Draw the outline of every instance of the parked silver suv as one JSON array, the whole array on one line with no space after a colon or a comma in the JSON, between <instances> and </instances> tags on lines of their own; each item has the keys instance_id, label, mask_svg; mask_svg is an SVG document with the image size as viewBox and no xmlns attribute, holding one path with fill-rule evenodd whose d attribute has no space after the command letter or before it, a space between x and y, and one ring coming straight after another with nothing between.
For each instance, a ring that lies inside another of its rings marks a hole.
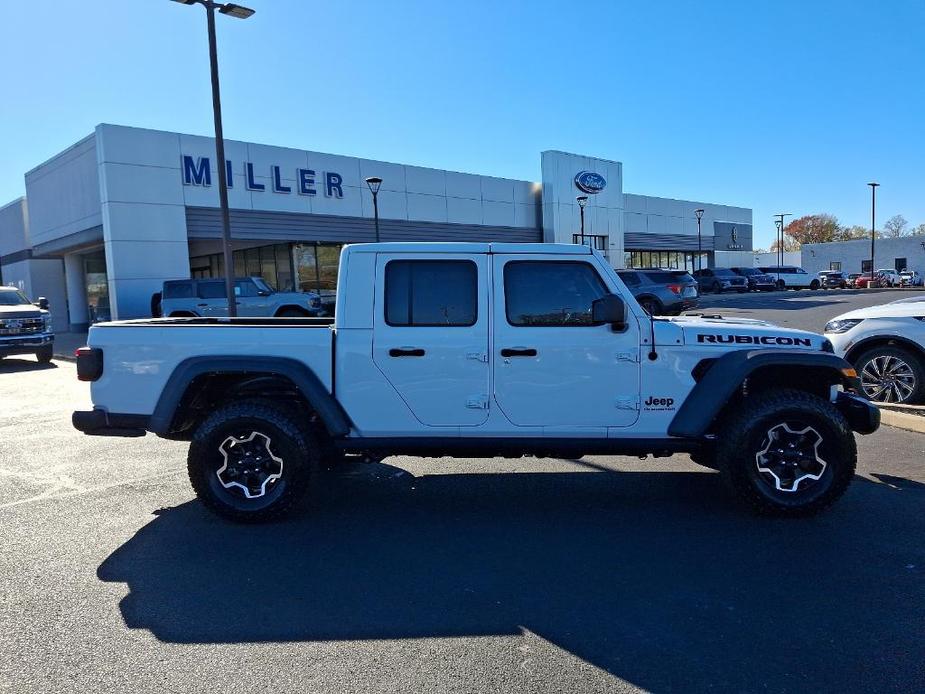
<instances>
[{"instance_id":1,"label":"parked silver suv","mask_svg":"<svg viewBox=\"0 0 925 694\"><path fill-rule=\"evenodd\" d=\"M326 315L325 305L319 294L312 292L278 292L260 277L235 278L235 289L237 312L239 316L300 317L312 317ZM172 280L164 282L162 293L152 296L152 314L169 317L192 316L212 317L228 315L225 278L202 279Z\"/></svg>"}]
</instances>

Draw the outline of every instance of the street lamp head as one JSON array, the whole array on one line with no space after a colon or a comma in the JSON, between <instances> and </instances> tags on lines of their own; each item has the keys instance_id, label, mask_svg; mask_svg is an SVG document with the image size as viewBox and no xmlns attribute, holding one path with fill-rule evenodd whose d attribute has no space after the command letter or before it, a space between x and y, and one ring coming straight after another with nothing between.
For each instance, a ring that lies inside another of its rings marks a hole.
<instances>
[{"instance_id":1,"label":"street lamp head","mask_svg":"<svg viewBox=\"0 0 925 694\"><path fill-rule=\"evenodd\" d=\"M697 219L700 220L702 217L705 211L704 209L697 209L693 211Z\"/></svg>"},{"instance_id":2,"label":"street lamp head","mask_svg":"<svg viewBox=\"0 0 925 694\"><path fill-rule=\"evenodd\" d=\"M588 196L577 196L576 199L577 202L580 207L583 208L585 207L588 201Z\"/></svg>"},{"instance_id":3,"label":"street lamp head","mask_svg":"<svg viewBox=\"0 0 925 694\"><path fill-rule=\"evenodd\" d=\"M243 19L247 19L255 13L255 10L244 6L233 3L226 3L218 8L220 13L236 18Z\"/></svg>"},{"instance_id":4,"label":"street lamp head","mask_svg":"<svg viewBox=\"0 0 925 694\"><path fill-rule=\"evenodd\" d=\"M379 177L366 177L365 181L370 190L374 195L377 194L382 183L382 179Z\"/></svg>"},{"instance_id":5,"label":"street lamp head","mask_svg":"<svg viewBox=\"0 0 925 694\"><path fill-rule=\"evenodd\" d=\"M872 188L879 187L880 185L879 183L875 182L869 182L867 185L871 186Z\"/></svg>"},{"instance_id":6,"label":"street lamp head","mask_svg":"<svg viewBox=\"0 0 925 694\"><path fill-rule=\"evenodd\" d=\"M199 0L172 0L181 4L190 5L196 4Z\"/></svg>"}]
</instances>

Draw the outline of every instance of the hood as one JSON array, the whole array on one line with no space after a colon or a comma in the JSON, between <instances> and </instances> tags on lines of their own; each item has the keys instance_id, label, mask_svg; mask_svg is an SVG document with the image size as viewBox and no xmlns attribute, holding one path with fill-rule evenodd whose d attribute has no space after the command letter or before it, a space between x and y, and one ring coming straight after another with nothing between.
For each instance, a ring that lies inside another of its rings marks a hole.
<instances>
[{"instance_id":1,"label":"hood","mask_svg":"<svg viewBox=\"0 0 925 694\"><path fill-rule=\"evenodd\" d=\"M836 316L831 320L850 319L887 318L898 318L921 317L925 316L925 302L917 301L901 301L894 303L890 303L882 305L858 309Z\"/></svg>"},{"instance_id":2,"label":"hood","mask_svg":"<svg viewBox=\"0 0 925 694\"><path fill-rule=\"evenodd\" d=\"M685 344L703 346L728 347L732 346L769 348L780 347L813 349L818 350L822 348L826 339L821 335L812 332L781 327L765 321L746 318L722 318L699 316L682 316L669 319L683 330Z\"/></svg>"},{"instance_id":3,"label":"hood","mask_svg":"<svg viewBox=\"0 0 925 694\"><path fill-rule=\"evenodd\" d=\"M0 319L13 318L37 318L48 314L49 312L36 307L22 304L24 305L6 306L0 304Z\"/></svg>"}]
</instances>

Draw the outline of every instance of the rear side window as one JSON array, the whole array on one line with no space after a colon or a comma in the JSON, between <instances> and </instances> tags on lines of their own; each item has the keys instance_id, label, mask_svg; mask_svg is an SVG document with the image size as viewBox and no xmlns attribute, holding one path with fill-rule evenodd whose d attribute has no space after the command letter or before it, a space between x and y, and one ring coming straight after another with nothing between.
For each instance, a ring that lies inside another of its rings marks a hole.
<instances>
[{"instance_id":1,"label":"rear side window","mask_svg":"<svg viewBox=\"0 0 925 694\"><path fill-rule=\"evenodd\" d=\"M385 269L385 320L388 325L409 327L444 326L473 326L477 321L478 280L476 263L466 260L395 260L388 263Z\"/></svg>"},{"instance_id":2,"label":"rear side window","mask_svg":"<svg viewBox=\"0 0 925 694\"><path fill-rule=\"evenodd\" d=\"M206 299L218 299L227 298L224 281L200 281L198 284L198 292L199 298Z\"/></svg>"},{"instance_id":3,"label":"rear side window","mask_svg":"<svg viewBox=\"0 0 925 694\"><path fill-rule=\"evenodd\" d=\"M589 263L569 261L515 261L505 264L504 271L505 303L508 323L514 326L546 326L550 327L594 325L591 314L591 302L607 294L607 288L595 269Z\"/></svg>"},{"instance_id":4,"label":"rear side window","mask_svg":"<svg viewBox=\"0 0 925 694\"><path fill-rule=\"evenodd\" d=\"M633 271L620 271L617 273L620 278L628 287L632 287L639 286L641 282L639 277L637 273Z\"/></svg>"},{"instance_id":5,"label":"rear side window","mask_svg":"<svg viewBox=\"0 0 925 694\"><path fill-rule=\"evenodd\" d=\"M173 282L171 283L165 283L163 291L163 299L176 299L193 298L193 287L192 282Z\"/></svg>"},{"instance_id":6,"label":"rear side window","mask_svg":"<svg viewBox=\"0 0 925 694\"><path fill-rule=\"evenodd\" d=\"M643 273L650 282L657 284L665 284L688 281L692 281L692 279L687 271L648 271Z\"/></svg>"}]
</instances>

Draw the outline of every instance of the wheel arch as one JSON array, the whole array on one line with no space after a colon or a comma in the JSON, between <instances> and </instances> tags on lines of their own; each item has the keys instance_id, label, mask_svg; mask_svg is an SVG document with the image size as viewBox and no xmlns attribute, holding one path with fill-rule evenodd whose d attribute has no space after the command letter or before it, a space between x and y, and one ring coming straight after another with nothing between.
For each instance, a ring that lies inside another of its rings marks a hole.
<instances>
[{"instance_id":1,"label":"wheel arch","mask_svg":"<svg viewBox=\"0 0 925 694\"><path fill-rule=\"evenodd\" d=\"M858 357L870 348L881 346L897 346L907 348L921 359L925 361L925 349L920 345L911 339L900 336L892 335L888 336L874 336L863 339L851 346L845 355L845 359L853 365Z\"/></svg>"},{"instance_id":2,"label":"wheel arch","mask_svg":"<svg viewBox=\"0 0 925 694\"><path fill-rule=\"evenodd\" d=\"M306 317L311 317L311 313L304 307L296 304L285 304L277 307L274 313L274 317L278 317L285 311L296 311Z\"/></svg>"},{"instance_id":3,"label":"wheel arch","mask_svg":"<svg viewBox=\"0 0 925 694\"><path fill-rule=\"evenodd\" d=\"M293 359L278 357L245 357L229 356L192 357L180 363L165 384L149 423L148 430L169 438L185 438L196 423L197 408L203 405L211 405L215 399L225 400L236 397L269 397L280 400L288 399L314 413L328 434L333 437L345 436L350 430L349 420L337 401L311 369L304 364Z\"/></svg>"},{"instance_id":4,"label":"wheel arch","mask_svg":"<svg viewBox=\"0 0 925 694\"><path fill-rule=\"evenodd\" d=\"M668 427L668 435L695 438L707 434L713 424L727 412L737 407L742 397L772 388L794 388L828 398L830 386L841 385L852 392L858 389L857 379L845 373L852 368L847 361L831 353L783 349L779 350L738 350L727 353L700 369L695 366L699 379Z\"/></svg>"},{"instance_id":5,"label":"wheel arch","mask_svg":"<svg viewBox=\"0 0 925 694\"><path fill-rule=\"evenodd\" d=\"M197 313L192 311L186 310L176 310L178 311L173 311L166 317L201 317Z\"/></svg>"}]
</instances>

